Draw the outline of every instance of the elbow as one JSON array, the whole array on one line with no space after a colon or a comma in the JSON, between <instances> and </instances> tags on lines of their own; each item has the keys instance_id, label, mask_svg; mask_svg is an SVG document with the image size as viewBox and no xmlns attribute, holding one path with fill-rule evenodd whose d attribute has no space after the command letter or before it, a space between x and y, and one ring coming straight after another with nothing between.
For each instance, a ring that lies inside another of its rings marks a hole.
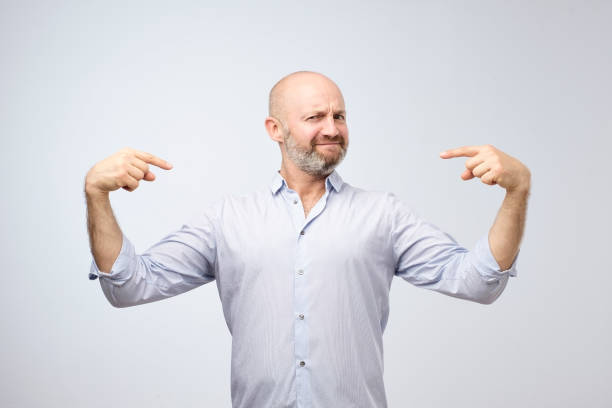
<instances>
[{"instance_id":1,"label":"elbow","mask_svg":"<svg viewBox=\"0 0 612 408\"><path fill-rule=\"evenodd\" d=\"M123 298L117 294L117 289L114 285L110 284L109 286L105 287L103 291L106 298L110 305L116 308L124 308L136 305L134 303L129 301Z\"/></svg>"},{"instance_id":2,"label":"elbow","mask_svg":"<svg viewBox=\"0 0 612 408\"><path fill-rule=\"evenodd\" d=\"M500 279L493 282L488 282L484 285L486 285L480 293L480 295L473 299L476 302L485 305L490 305L496 301L501 295L505 288L507 283L507 279Z\"/></svg>"},{"instance_id":3,"label":"elbow","mask_svg":"<svg viewBox=\"0 0 612 408\"><path fill-rule=\"evenodd\" d=\"M477 302L484 305L490 305L496 301L499 298L500 294L499 292L498 294L491 296L487 296L476 300L476 302Z\"/></svg>"},{"instance_id":4,"label":"elbow","mask_svg":"<svg viewBox=\"0 0 612 408\"><path fill-rule=\"evenodd\" d=\"M109 304L115 308L124 308L134 306L141 303L139 295L142 290L140 287L143 282L141 279L138 279L139 273L135 270L126 270L127 272L125 276L120 279L100 279L102 290Z\"/></svg>"},{"instance_id":5,"label":"elbow","mask_svg":"<svg viewBox=\"0 0 612 408\"><path fill-rule=\"evenodd\" d=\"M128 307L128 305L119 301L119 300L115 298L112 294L108 293L105 292L107 300L111 306L112 306L115 308L123 308Z\"/></svg>"},{"instance_id":6,"label":"elbow","mask_svg":"<svg viewBox=\"0 0 612 408\"><path fill-rule=\"evenodd\" d=\"M126 304L115 301L109 301L110 304L115 308L121 309L124 308L131 306L130 304Z\"/></svg>"}]
</instances>

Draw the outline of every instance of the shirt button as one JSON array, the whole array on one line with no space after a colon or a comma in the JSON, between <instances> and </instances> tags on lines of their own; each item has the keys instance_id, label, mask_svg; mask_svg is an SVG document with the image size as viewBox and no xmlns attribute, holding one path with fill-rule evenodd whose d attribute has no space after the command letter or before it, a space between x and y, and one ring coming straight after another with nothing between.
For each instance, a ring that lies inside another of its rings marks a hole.
<instances>
[{"instance_id":1,"label":"shirt button","mask_svg":"<svg viewBox=\"0 0 612 408\"><path fill-rule=\"evenodd\" d=\"M302 314L300 314L299 317L300 320L303 320L304 319L304 315Z\"/></svg>"},{"instance_id":2,"label":"shirt button","mask_svg":"<svg viewBox=\"0 0 612 408\"><path fill-rule=\"evenodd\" d=\"M299 201L295 200L294 199L293 204L297 204L298 202Z\"/></svg>"},{"instance_id":3,"label":"shirt button","mask_svg":"<svg viewBox=\"0 0 612 408\"><path fill-rule=\"evenodd\" d=\"M305 362L304 361L300 361L299 365L302 367L305 366Z\"/></svg>"},{"instance_id":4,"label":"shirt button","mask_svg":"<svg viewBox=\"0 0 612 408\"><path fill-rule=\"evenodd\" d=\"M304 272L301 268L299 271L298 269L298 274L301 275L305 274L304 273Z\"/></svg>"}]
</instances>

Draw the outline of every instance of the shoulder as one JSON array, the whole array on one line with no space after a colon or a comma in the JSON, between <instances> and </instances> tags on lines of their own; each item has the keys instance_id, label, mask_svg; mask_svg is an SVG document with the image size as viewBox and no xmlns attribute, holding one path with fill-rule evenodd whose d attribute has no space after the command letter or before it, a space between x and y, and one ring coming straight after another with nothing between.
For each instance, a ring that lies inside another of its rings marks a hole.
<instances>
[{"instance_id":1,"label":"shoulder","mask_svg":"<svg viewBox=\"0 0 612 408\"><path fill-rule=\"evenodd\" d=\"M215 214L217 218L225 218L229 216L240 216L238 215L252 216L257 214L269 207L272 201L273 197L269 188L240 193L229 193L225 194L213 201L209 207L211 211Z\"/></svg>"},{"instance_id":2,"label":"shoulder","mask_svg":"<svg viewBox=\"0 0 612 408\"><path fill-rule=\"evenodd\" d=\"M370 190L359 187L354 186L346 182L344 182L340 191L340 195L350 199L362 201L377 202L384 202L388 193L384 191L374 190Z\"/></svg>"},{"instance_id":3,"label":"shoulder","mask_svg":"<svg viewBox=\"0 0 612 408\"><path fill-rule=\"evenodd\" d=\"M377 219L383 225L396 225L399 219L411 217L414 213L411 207L397 194L393 192L380 190L371 190L353 186L349 184L345 183L340 193L342 197L342 206L350 211L355 211L362 216L366 216L370 219Z\"/></svg>"},{"instance_id":4,"label":"shoulder","mask_svg":"<svg viewBox=\"0 0 612 408\"><path fill-rule=\"evenodd\" d=\"M372 203L372 204L384 207L388 210L396 210L400 207L408 207L406 203L396 194L392 192L379 190L370 190L353 186L347 183L344 183L341 192L346 197L361 203Z\"/></svg>"}]
</instances>

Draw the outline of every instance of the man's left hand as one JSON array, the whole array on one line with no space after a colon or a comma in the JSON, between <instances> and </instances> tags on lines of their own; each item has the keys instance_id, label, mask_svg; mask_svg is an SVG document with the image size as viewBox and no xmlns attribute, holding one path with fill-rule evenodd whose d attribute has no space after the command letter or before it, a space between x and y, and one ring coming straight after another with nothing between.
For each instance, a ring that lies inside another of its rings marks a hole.
<instances>
[{"instance_id":1,"label":"man's left hand","mask_svg":"<svg viewBox=\"0 0 612 408\"><path fill-rule=\"evenodd\" d=\"M479 177L483 183L490 185L498 184L509 192L519 191L528 192L530 188L530 181L531 175L529 170L525 165L515 158L508 155L489 144L480 146L465 146L440 153L440 157L444 159L459 157L471 157L465 162L466 169L461 175L462 180L469 180L475 177Z\"/></svg>"}]
</instances>

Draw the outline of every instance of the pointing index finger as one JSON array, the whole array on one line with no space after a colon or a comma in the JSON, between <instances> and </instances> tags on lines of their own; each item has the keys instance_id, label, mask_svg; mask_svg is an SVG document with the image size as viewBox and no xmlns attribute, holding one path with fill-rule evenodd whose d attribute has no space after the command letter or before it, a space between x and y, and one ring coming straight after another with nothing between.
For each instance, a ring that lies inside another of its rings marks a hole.
<instances>
[{"instance_id":1,"label":"pointing index finger","mask_svg":"<svg viewBox=\"0 0 612 408\"><path fill-rule=\"evenodd\" d=\"M136 151L135 154L138 158L146 162L154 165L163 169L169 170L173 167L172 164L156 156L149 153L140 151Z\"/></svg>"},{"instance_id":2,"label":"pointing index finger","mask_svg":"<svg viewBox=\"0 0 612 408\"><path fill-rule=\"evenodd\" d=\"M447 150L440 153L440 158L445 158L462 157L462 156L466 157L470 157L474 156L479 152L479 148L476 146L464 146L458 148Z\"/></svg>"}]
</instances>

